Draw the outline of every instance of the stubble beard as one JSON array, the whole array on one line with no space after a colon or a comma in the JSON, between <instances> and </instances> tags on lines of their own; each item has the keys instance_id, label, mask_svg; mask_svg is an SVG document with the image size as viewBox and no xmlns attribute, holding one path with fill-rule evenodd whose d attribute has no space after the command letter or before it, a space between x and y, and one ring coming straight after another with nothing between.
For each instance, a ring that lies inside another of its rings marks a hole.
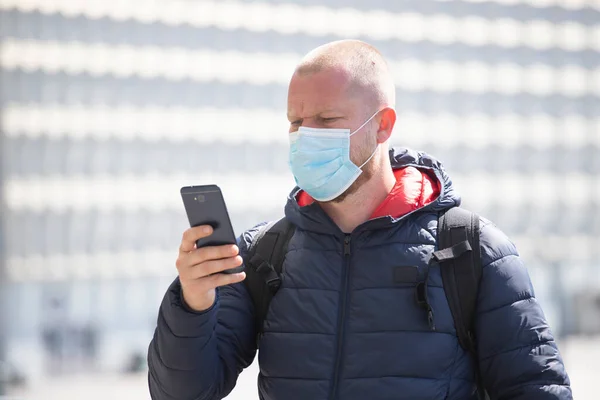
<instances>
[{"instance_id":1,"label":"stubble beard","mask_svg":"<svg viewBox=\"0 0 600 400\"><path fill-rule=\"evenodd\" d=\"M375 170L375 161L376 157L374 155L362 168L362 173L358 177L351 185L348 189L347 189L340 195L334 199L329 201L331 203L337 204L341 203L349 197L357 193L362 186L366 183L373 177ZM361 157L361 161L359 165L366 161L371 155L371 152L367 153Z\"/></svg>"}]
</instances>

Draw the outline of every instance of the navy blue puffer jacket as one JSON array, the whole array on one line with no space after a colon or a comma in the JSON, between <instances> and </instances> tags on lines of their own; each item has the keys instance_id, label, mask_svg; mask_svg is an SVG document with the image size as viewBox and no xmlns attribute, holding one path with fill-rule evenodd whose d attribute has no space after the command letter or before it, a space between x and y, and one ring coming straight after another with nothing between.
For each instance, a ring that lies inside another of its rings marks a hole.
<instances>
[{"instance_id":1,"label":"navy blue puffer jacket","mask_svg":"<svg viewBox=\"0 0 600 400\"><path fill-rule=\"evenodd\" d=\"M423 310L415 303L414 284L395 284L392 271L395 266L417 266L422 280L432 252L436 249L437 212L461 202L440 163L425 154L403 149L390 152L394 168L412 166L432 172L440 182L440 196L427 206L399 218L381 217L364 223L348 235L343 234L317 204L300 207L295 199L298 189L291 194L285 209L286 216L297 228L290 242L285 260L282 286L272 302L259 345L260 374L258 383L261 400L322 400L475 399L474 364L460 346L444 291L439 267L431 265L428 276L428 295L435 314L436 331L430 330ZM493 399L572 399L569 380L555 342L533 290L527 271L509 239L490 222L481 220L481 247L483 274L478 302L476 325L480 369L486 387ZM239 373L253 362L256 352L256 345L252 303L244 284L220 287L215 305L203 313L192 312L182 303L179 284L176 280L169 289L160 308L157 328L149 349L149 387L154 400L210 400L224 398L234 387ZM258 228L254 228L240 237L240 247L243 255Z\"/></svg>"}]
</instances>

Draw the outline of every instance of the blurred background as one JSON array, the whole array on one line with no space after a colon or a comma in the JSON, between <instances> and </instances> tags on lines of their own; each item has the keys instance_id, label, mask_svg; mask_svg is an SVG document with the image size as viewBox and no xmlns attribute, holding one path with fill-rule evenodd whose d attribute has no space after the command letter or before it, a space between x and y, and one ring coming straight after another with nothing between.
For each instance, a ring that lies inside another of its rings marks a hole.
<instances>
[{"instance_id":1,"label":"blurred background","mask_svg":"<svg viewBox=\"0 0 600 400\"><path fill-rule=\"evenodd\" d=\"M495 221L516 243L529 268L538 297L557 336L578 399L597 399L592 380L600 376L600 55L600 0L268 0L264 1L0 0L0 312L0 394L12 399L147 399L145 353L152 334L160 300L176 272L174 264L182 231L188 226L178 189L183 185L216 183L222 187L237 234L259 222L280 217L293 180L287 168L286 92L295 64L305 52L328 41L344 38L364 39L380 49L389 62L397 83L398 120L392 144L417 148L441 158L457 185L465 206ZM256 364L243 373L231 399L256 399Z\"/></svg>"}]
</instances>

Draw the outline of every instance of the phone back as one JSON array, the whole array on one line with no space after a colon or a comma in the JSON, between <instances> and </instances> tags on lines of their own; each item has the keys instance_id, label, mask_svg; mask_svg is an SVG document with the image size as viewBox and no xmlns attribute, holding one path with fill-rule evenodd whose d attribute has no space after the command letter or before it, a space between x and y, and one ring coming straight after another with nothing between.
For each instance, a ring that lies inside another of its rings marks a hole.
<instances>
[{"instance_id":1,"label":"phone back","mask_svg":"<svg viewBox=\"0 0 600 400\"><path fill-rule=\"evenodd\" d=\"M196 244L198 248L206 246L215 246L236 243L236 239L222 193L220 189L217 185L204 185L202 186L190 186L181 188L181 194L190 225L193 227L201 225L209 225L213 227L213 234L206 238L199 239Z\"/></svg>"}]
</instances>

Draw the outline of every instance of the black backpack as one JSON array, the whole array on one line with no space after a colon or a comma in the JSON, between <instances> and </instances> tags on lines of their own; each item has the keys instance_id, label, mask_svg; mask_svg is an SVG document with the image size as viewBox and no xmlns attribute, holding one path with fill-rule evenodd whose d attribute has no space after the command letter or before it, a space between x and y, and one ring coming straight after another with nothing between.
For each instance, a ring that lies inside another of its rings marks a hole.
<instances>
[{"instance_id":1,"label":"black backpack","mask_svg":"<svg viewBox=\"0 0 600 400\"><path fill-rule=\"evenodd\" d=\"M482 382L478 366L478 357L474 332L474 321L479 284L482 272L479 237L479 215L458 207L453 207L439 214L438 223L438 251L433 253L430 263L439 263L445 292L453 317L460 345L473 356L478 393L479 399L489 399ZM257 342L262 335L264 320L268 311L270 302L280 286L282 267L289 241L294 233L294 227L285 217L277 221L263 226L251 244L246 259L246 277L245 282L255 307ZM427 296L426 279L415 286L416 303L425 310L430 328L435 331L434 311L429 304Z\"/></svg>"}]
</instances>

